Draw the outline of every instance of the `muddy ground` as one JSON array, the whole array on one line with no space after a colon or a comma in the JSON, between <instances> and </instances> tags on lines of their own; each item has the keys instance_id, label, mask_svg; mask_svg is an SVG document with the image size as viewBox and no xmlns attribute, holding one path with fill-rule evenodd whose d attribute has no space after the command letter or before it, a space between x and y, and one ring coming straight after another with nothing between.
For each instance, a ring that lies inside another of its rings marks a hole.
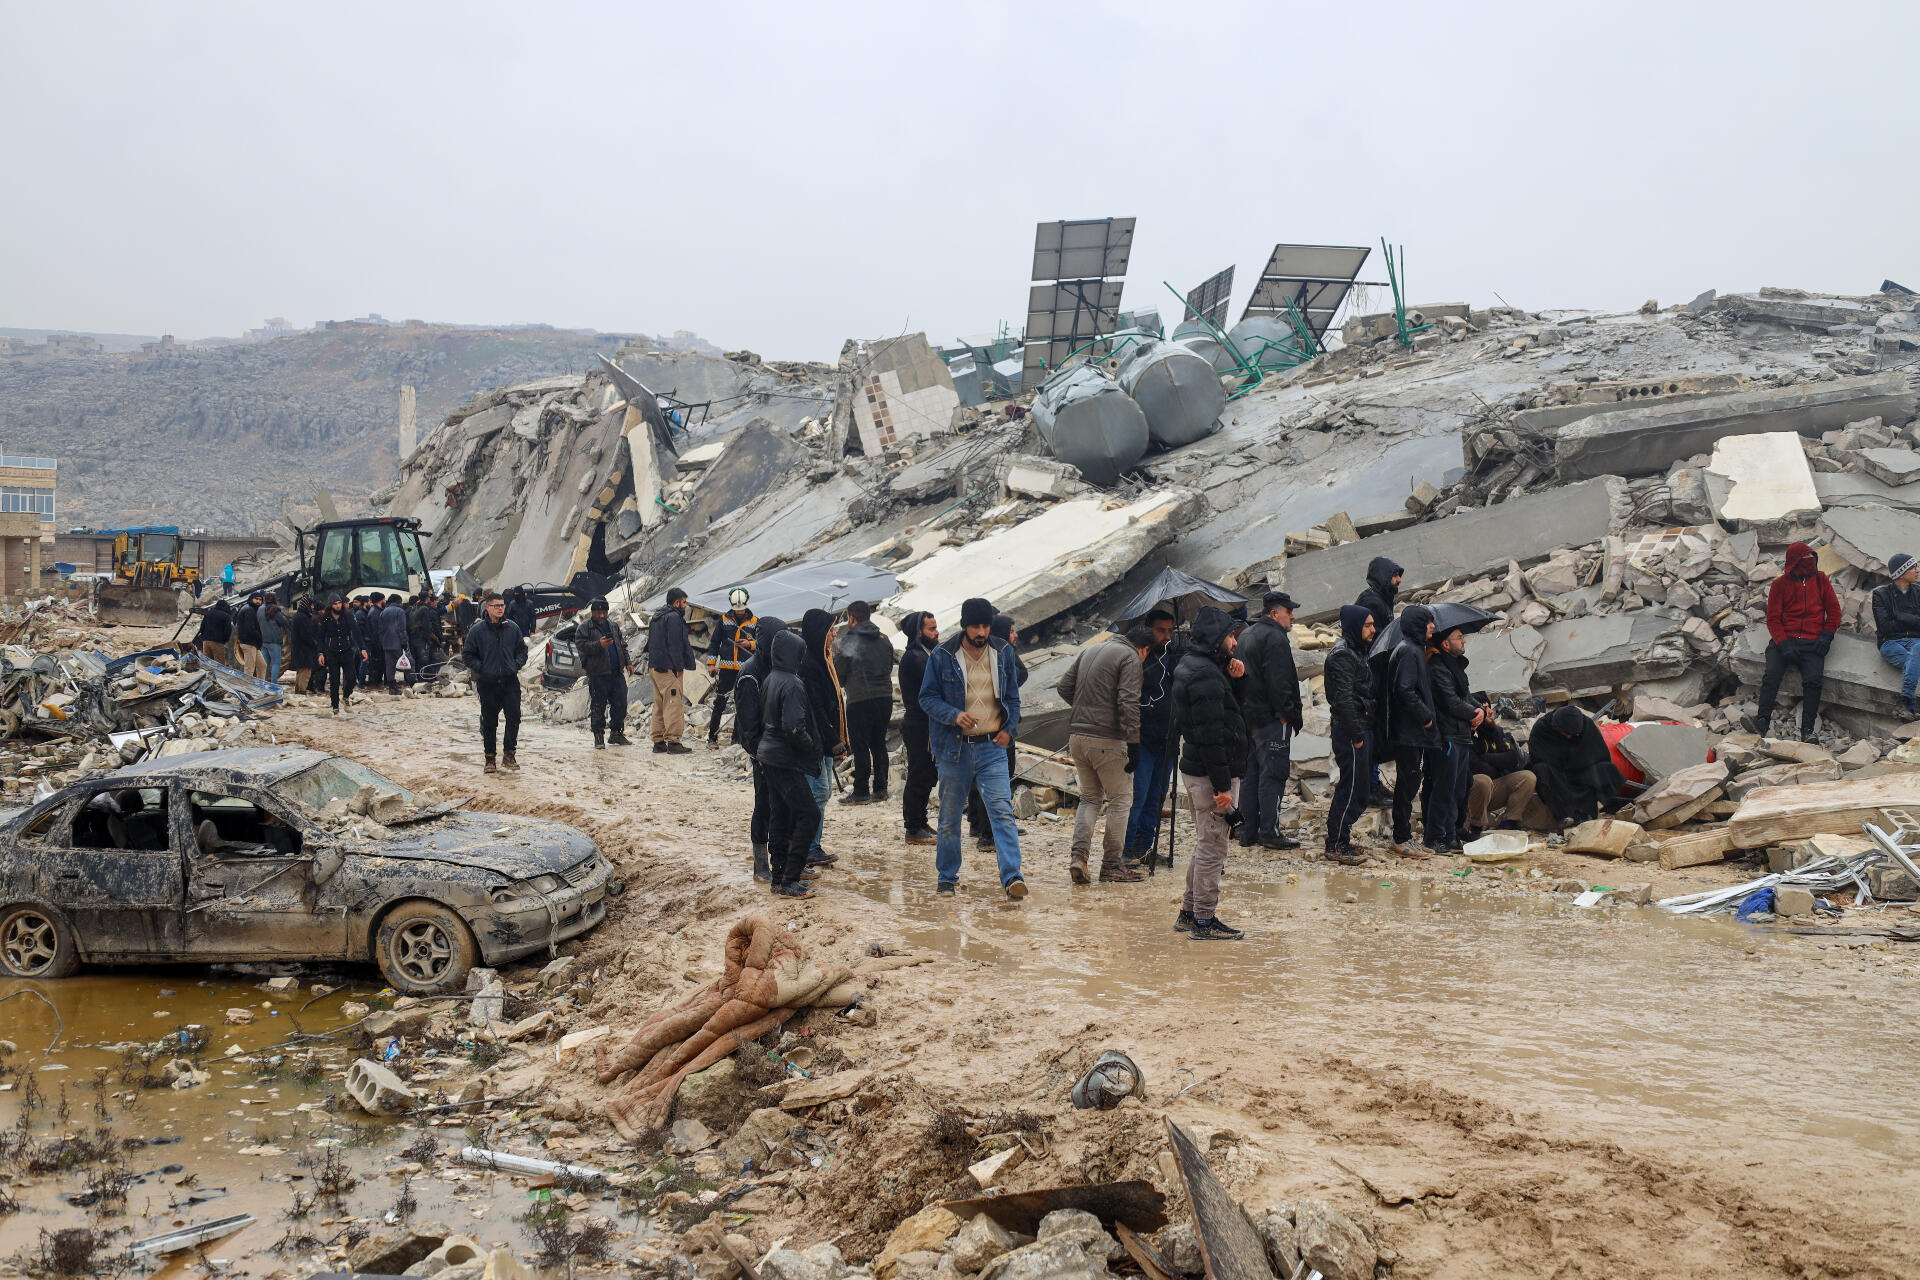
<instances>
[{"instance_id":1,"label":"muddy ground","mask_svg":"<svg viewBox=\"0 0 1920 1280\"><path fill-rule=\"evenodd\" d=\"M872 1029L813 1013L805 1025L853 1065L879 1068L879 1086L813 1117L822 1166L795 1170L763 1211L733 1227L760 1245L834 1239L852 1260L870 1257L899 1218L932 1200L976 1189L963 1167L980 1152L938 1140L940 1115L1023 1117L1042 1152L999 1180L1010 1189L1139 1176L1172 1191L1162 1115L1200 1135L1227 1186L1250 1208L1319 1196L1371 1226L1396 1277L1908 1276L1920 1273L1920 1099L1911 1088L1920 951L1868 938L1808 939L1628 907L1581 911L1543 885L1565 875L1608 885L1647 874L1561 855L1499 871L1448 861L1327 873L1306 863L1238 856L1230 862L1221 913L1249 932L1242 943L1197 944L1172 931L1181 880L1166 873L1139 885L1070 886L1066 873L1069 821L1043 817L1023 824L1029 899L1007 903L985 857L970 849L957 898L935 897L931 850L901 844L896 806L831 807L827 846L841 857L808 903L776 903L749 878L748 785L717 755L657 756L643 746L594 753L584 729L526 724L517 775L482 776L473 700L374 696L337 720L306 702L273 715L277 735L358 756L403 783L473 796L475 808L562 818L595 834L630 885L603 928L568 947L597 978L570 1025L623 1027L713 979L727 926L751 910L782 920L821 958L850 961L876 942L935 955L936 962L883 975L870 998ZM541 1076L547 1113L585 1118L547 1133L549 1155L612 1164L639 1158L602 1121L590 1061ZM1148 1098L1110 1113L1073 1113L1066 1092L1095 1056L1109 1046L1128 1051L1147 1073ZM1669 872L1660 893L1749 878L1744 867ZM0 1008L0 1027L28 1018L18 1000Z\"/></svg>"}]
</instances>

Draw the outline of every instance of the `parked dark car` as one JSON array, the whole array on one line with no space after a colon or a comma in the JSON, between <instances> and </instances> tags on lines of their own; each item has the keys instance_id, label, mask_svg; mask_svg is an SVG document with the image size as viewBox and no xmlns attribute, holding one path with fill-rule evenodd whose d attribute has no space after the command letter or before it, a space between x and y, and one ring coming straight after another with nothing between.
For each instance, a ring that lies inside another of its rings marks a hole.
<instances>
[{"instance_id":1,"label":"parked dark car","mask_svg":"<svg viewBox=\"0 0 1920 1280\"><path fill-rule=\"evenodd\" d=\"M62 978L84 963L287 961L373 962L394 989L415 995L458 988L476 965L498 966L581 934L604 920L609 893L620 889L593 840L575 828L545 819L467 812L462 801L423 806L411 793L355 760L303 748L252 748L172 756L80 781L0 821L0 975L29 978Z\"/></svg>"},{"instance_id":2,"label":"parked dark car","mask_svg":"<svg viewBox=\"0 0 1920 1280\"><path fill-rule=\"evenodd\" d=\"M542 681L550 689L566 689L586 674L574 642L577 624L573 622L566 622L557 629L546 644Z\"/></svg>"}]
</instances>

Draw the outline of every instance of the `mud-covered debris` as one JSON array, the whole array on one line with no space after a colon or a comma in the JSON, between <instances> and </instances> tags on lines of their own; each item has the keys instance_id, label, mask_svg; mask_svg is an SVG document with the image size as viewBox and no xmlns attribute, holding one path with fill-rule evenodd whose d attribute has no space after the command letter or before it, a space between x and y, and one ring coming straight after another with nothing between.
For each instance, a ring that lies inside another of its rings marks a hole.
<instances>
[{"instance_id":1,"label":"mud-covered debris","mask_svg":"<svg viewBox=\"0 0 1920 1280\"><path fill-rule=\"evenodd\" d=\"M390 1068L369 1059L359 1058L349 1068L345 1083L349 1095L368 1113L379 1117L405 1114L417 1105L417 1095Z\"/></svg>"},{"instance_id":2,"label":"mud-covered debris","mask_svg":"<svg viewBox=\"0 0 1920 1280\"><path fill-rule=\"evenodd\" d=\"M1130 1057L1118 1050L1109 1050L1102 1053L1091 1068L1071 1090L1071 1100L1076 1109L1111 1110L1127 1097L1145 1097L1146 1089L1144 1075Z\"/></svg>"}]
</instances>

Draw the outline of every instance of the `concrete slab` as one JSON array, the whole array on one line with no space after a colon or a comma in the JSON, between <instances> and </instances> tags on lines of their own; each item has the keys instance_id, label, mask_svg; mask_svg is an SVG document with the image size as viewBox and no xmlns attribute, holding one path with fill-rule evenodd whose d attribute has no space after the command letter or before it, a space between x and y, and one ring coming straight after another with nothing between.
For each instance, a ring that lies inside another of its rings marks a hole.
<instances>
[{"instance_id":1,"label":"concrete slab","mask_svg":"<svg viewBox=\"0 0 1920 1280\"><path fill-rule=\"evenodd\" d=\"M1061 502L1034 518L962 546L947 548L899 573L905 589L883 605L885 614L893 619L915 610L930 609L941 619L957 619L961 603L969 597L986 597L1024 629L1046 620L1109 587L1149 553L1166 542L1201 510L1204 500L1191 489L1163 489L1130 502L1111 506L1100 496Z\"/></svg>"},{"instance_id":2,"label":"concrete slab","mask_svg":"<svg viewBox=\"0 0 1920 1280\"><path fill-rule=\"evenodd\" d=\"M1682 770L1707 762L1714 736L1703 728L1662 724L1646 724L1636 728L1622 739L1619 745L1621 752L1651 780L1658 781Z\"/></svg>"},{"instance_id":3,"label":"concrete slab","mask_svg":"<svg viewBox=\"0 0 1920 1280\"><path fill-rule=\"evenodd\" d=\"M1857 450L1856 454L1868 474L1890 486L1904 486L1920 479L1920 452L1907 448L1882 447Z\"/></svg>"},{"instance_id":4,"label":"concrete slab","mask_svg":"<svg viewBox=\"0 0 1920 1280\"><path fill-rule=\"evenodd\" d=\"M1402 594L1504 568L1510 559L1526 563L1544 558L1557 549L1600 540L1609 532L1611 513L1610 487L1619 482L1600 479L1540 493L1289 559L1285 566L1285 588L1298 602L1297 616L1311 622L1334 616L1340 605L1351 603L1365 584L1366 566L1374 556L1386 556L1404 567Z\"/></svg>"},{"instance_id":5,"label":"concrete slab","mask_svg":"<svg viewBox=\"0 0 1920 1280\"><path fill-rule=\"evenodd\" d=\"M1491 695L1525 695L1531 693L1534 671L1547 645L1544 636L1535 628L1522 626L1500 633L1484 631L1467 636L1467 657L1470 683L1473 690Z\"/></svg>"},{"instance_id":6,"label":"concrete slab","mask_svg":"<svg viewBox=\"0 0 1920 1280\"><path fill-rule=\"evenodd\" d=\"M1899 704L1900 672L1881 659L1876 645L1867 637L1848 632L1838 633L1827 656L1822 688L1822 706L1835 705L1904 720ZM1733 655L1733 667L1743 684L1756 690L1764 673L1767 630L1763 623L1743 632ZM1800 694L1799 676L1790 666L1781 692L1797 700Z\"/></svg>"},{"instance_id":7,"label":"concrete slab","mask_svg":"<svg viewBox=\"0 0 1920 1280\"><path fill-rule=\"evenodd\" d=\"M1716 441L1729 436L1786 431L1813 436L1877 414L1889 425L1903 425L1915 415L1916 394L1900 372L1700 397L1594 415L1562 429L1555 450L1560 477L1569 481L1604 475L1634 476L1665 471L1673 463L1710 450Z\"/></svg>"},{"instance_id":8,"label":"concrete slab","mask_svg":"<svg viewBox=\"0 0 1920 1280\"><path fill-rule=\"evenodd\" d=\"M1911 549L1920 545L1920 514L1875 507L1837 509L1822 516L1819 528L1829 539L1832 549L1850 564L1874 573L1884 574L1891 556L1898 553L1918 554Z\"/></svg>"},{"instance_id":9,"label":"concrete slab","mask_svg":"<svg viewBox=\"0 0 1920 1280\"><path fill-rule=\"evenodd\" d=\"M1729 436L1716 441L1706 476L1709 499L1718 520L1745 526L1765 526L1814 518L1821 510L1811 471L1798 435L1789 431L1754 435Z\"/></svg>"},{"instance_id":10,"label":"concrete slab","mask_svg":"<svg viewBox=\"0 0 1920 1280\"><path fill-rule=\"evenodd\" d=\"M1534 675L1535 690L1562 689L1571 691L1630 683L1640 679L1666 679L1683 674L1694 659L1681 629L1686 618L1675 610L1647 609L1633 612L1563 619L1540 628L1546 647Z\"/></svg>"},{"instance_id":11,"label":"concrete slab","mask_svg":"<svg viewBox=\"0 0 1920 1280\"><path fill-rule=\"evenodd\" d=\"M1815 473L1814 478L1815 491L1825 509L1844 506L1879 506L1920 512L1920 485L1894 486L1868 474L1843 472L1839 473Z\"/></svg>"}]
</instances>

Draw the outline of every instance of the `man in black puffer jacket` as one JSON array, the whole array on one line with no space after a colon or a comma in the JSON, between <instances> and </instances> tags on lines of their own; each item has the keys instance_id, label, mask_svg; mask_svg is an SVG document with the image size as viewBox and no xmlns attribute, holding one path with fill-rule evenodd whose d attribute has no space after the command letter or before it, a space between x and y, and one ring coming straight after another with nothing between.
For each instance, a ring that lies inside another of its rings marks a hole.
<instances>
[{"instance_id":1,"label":"man in black puffer jacket","mask_svg":"<svg viewBox=\"0 0 1920 1280\"><path fill-rule=\"evenodd\" d=\"M888 799L888 758L886 739L891 716L896 657L892 642L872 619L872 604L856 600L847 606L849 625L834 647L834 667L844 694L849 747L853 757L853 788L841 803L862 804Z\"/></svg>"},{"instance_id":2,"label":"man in black puffer jacket","mask_svg":"<svg viewBox=\"0 0 1920 1280\"><path fill-rule=\"evenodd\" d=\"M761 643L771 650L771 670L761 695L761 735L755 753L766 782L770 803L768 852L773 894L798 900L813 896L805 882L807 853L821 819L812 781L823 768L822 732L815 706L801 675L806 646L801 637L784 629Z\"/></svg>"},{"instance_id":3,"label":"man in black puffer jacket","mask_svg":"<svg viewBox=\"0 0 1920 1280\"><path fill-rule=\"evenodd\" d=\"M1376 557L1368 564L1367 585L1358 595L1355 603L1368 609L1374 621L1376 637L1385 631L1392 619L1398 589L1404 574L1402 567L1385 557ZM1379 751L1371 755L1371 786L1368 803L1375 807L1387 807L1391 802L1381 783ZM1373 663L1373 675L1376 689L1384 684L1385 662Z\"/></svg>"},{"instance_id":4,"label":"man in black puffer jacket","mask_svg":"<svg viewBox=\"0 0 1920 1280\"><path fill-rule=\"evenodd\" d=\"M909 613L900 623L907 642L899 663L898 679L903 711L901 731L906 757L907 771L902 793L902 812L906 844L928 846L936 844L937 834L928 824L928 804L939 775L931 751L929 719L919 700L929 654L939 642L938 624L933 612Z\"/></svg>"},{"instance_id":5,"label":"man in black puffer jacket","mask_svg":"<svg viewBox=\"0 0 1920 1280\"><path fill-rule=\"evenodd\" d=\"M1175 669L1171 697L1175 730L1181 737L1180 780L1189 797L1197 831L1196 844L1190 856L1185 896L1176 927L1198 940L1238 939L1244 935L1217 918L1219 883L1231 834L1227 815L1236 808L1240 777L1249 753L1249 734L1226 667L1234 655L1237 624L1219 609L1208 605L1200 610L1192 626L1193 644Z\"/></svg>"},{"instance_id":6,"label":"man in black puffer jacket","mask_svg":"<svg viewBox=\"0 0 1920 1280\"><path fill-rule=\"evenodd\" d=\"M1367 659L1376 633L1373 616L1364 605L1343 605L1339 616L1342 638L1328 654L1324 666L1324 687L1330 707L1332 748L1339 775L1329 808L1325 856L1344 865L1356 865L1364 860L1351 841L1351 828L1366 807L1371 775L1370 743L1373 730L1375 701L1372 674Z\"/></svg>"},{"instance_id":7,"label":"man in black puffer jacket","mask_svg":"<svg viewBox=\"0 0 1920 1280\"><path fill-rule=\"evenodd\" d=\"M628 710L628 678L633 672L631 659L620 627L610 620L608 599L596 596L590 603L588 619L576 625L575 644L588 683L590 700L589 721L596 749L603 749L608 740L618 746L631 745L624 731Z\"/></svg>"},{"instance_id":8,"label":"man in black puffer jacket","mask_svg":"<svg viewBox=\"0 0 1920 1280\"><path fill-rule=\"evenodd\" d=\"M1429 677L1435 708L1439 743L1428 749L1425 765L1428 778L1427 801L1423 811L1423 831L1427 845L1438 852L1455 853L1461 849L1464 802L1470 779L1469 765L1474 736L1485 710L1472 695L1465 656L1465 635L1456 627L1430 641L1428 656Z\"/></svg>"},{"instance_id":9,"label":"man in black puffer jacket","mask_svg":"<svg viewBox=\"0 0 1920 1280\"><path fill-rule=\"evenodd\" d=\"M822 761L812 781L813 795L822 813L807 852L807 866L822 866L838 860L836 855L826 853L822 847L825 806L834 786L834 762L848 754L846 723L842 690L831 660L834 615L824 609L808 609L803 616L799 633L805 645L799 673L813 709L822 748Z\"/></svg>"},{"instance_id":10,"label":"man in black puffer jacket","mask_svg":"<svg viewBox=\"0 0 1920 1280\"><path fill-rule=\"evenodd\" d=\"M1236 654L1246 671L1240 685L1246 725L1251 739L1249 758L1243 770L1242 795L1247 819L1239 834L1240 844L1249 847L1256 843L1275 850L1297 849L1299 842L1279 832L1280 807L1290 775L1291 739L1303 726L1298 677L1288 635L1293 619L1294 601L1283 592L1268 592L1262 601L1263 614L1237 638Z\"/></svg>"},{"instance_id":11,"label":"man in black puffer jacket","mask_svg":"<svg viewBox=\"0 0 1920 1280\"><path fill-rule=\"evenodd\" d=\"M745 750L749 758L754 796L750 827L755 879L770 882L769 839L770 803L764 773L757 759L757 750L764 732L763 699L765 685L772 672L770 639L786 630L786 622L776 617L756 618L756 647L743 661L734 685L736 707L733 725L733 742Z\"/></svg>"},{"instance_id":12,"label":"man in black puffer jacket","mask_svg":"<svg viewBox=\"0 0 1920 1280\"><path fill-rule=\"evenodd\" d=\"M1411 842L1412 811L1420 791L1426 750L1440 743L1426 651L1433 625L1431 612L1422 605L1411 605L1400 618L1401 639L1388 658L1385 684L1378 696L1382 725L1381 740L1390 746L1397 771L1392 802L1393 842L1390 851L1398 857L1422 858L1428 855Z\"/></svg>"},{"instance_id":13,"label":"man in black puffer jacket","mask_svg":"<svg viewBox=\"0 0 1920 1280\"><path fill-rule=\"evenodd\" d=\"M501 765L496 762L496 734L502 713L505 718L504 743L504 768L517 772L516 748L521 712L519 673L527 659L527 645L517 626L505 618L505 601L498 594L488 595L481 617L465 635L461 659L471 673L479 702L484 753L483 773L497 773Z\"/></svg>"}]
</instances>

